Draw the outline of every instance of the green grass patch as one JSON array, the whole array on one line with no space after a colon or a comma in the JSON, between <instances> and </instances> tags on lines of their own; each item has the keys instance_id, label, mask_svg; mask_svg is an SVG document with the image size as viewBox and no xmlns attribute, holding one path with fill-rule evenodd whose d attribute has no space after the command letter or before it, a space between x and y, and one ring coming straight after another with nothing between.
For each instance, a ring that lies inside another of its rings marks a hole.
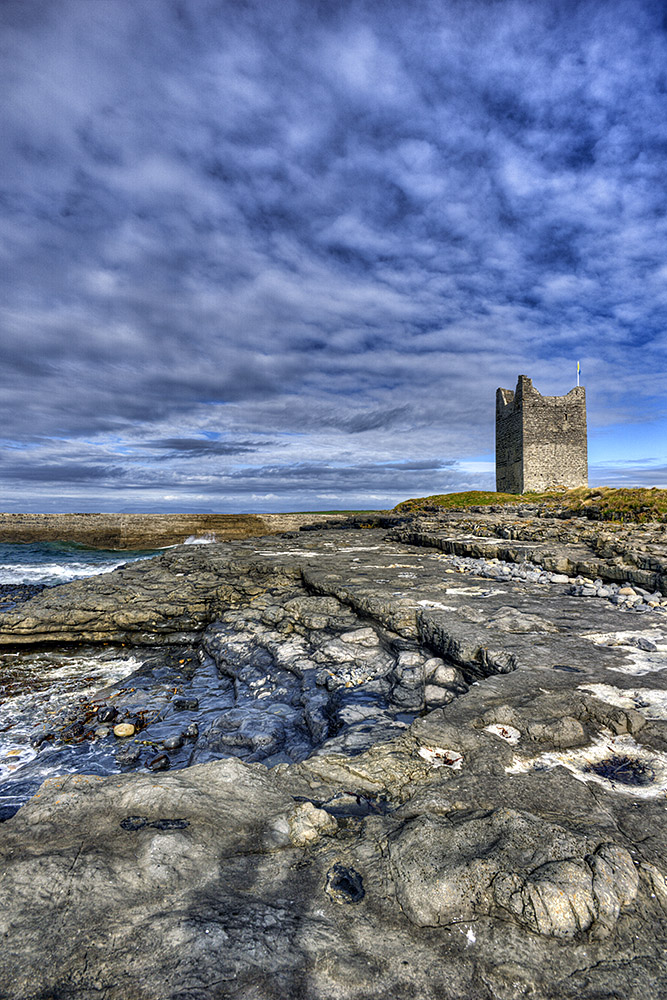
<instances>
[{"instance_id":1,"label":"green grass patch","mask_svg":"<svg viewBox=\"0 0 667 1000\"><path fill-rule=\"evenodd\" d=\"M471 491L411 499L399 503L393 510L398 513L417 512L426 508L462 509L478 506L535 503L561 508L573 515L582 515L597 520L628 522L667 521L667 490L655 488L622 488L602 487L590 489L581 487L576 489L552 491L541 493L508 494L489 491Z\"/></svg>"}]
</instances>

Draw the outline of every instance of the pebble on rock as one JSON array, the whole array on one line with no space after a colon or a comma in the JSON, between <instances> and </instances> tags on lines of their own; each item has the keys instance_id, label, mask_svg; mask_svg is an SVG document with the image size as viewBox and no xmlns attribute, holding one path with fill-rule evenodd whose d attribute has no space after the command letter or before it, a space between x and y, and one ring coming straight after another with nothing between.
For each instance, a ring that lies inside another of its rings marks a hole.
<instances>
[{"instance_id":1,"label":"pebble on rock","mask_svg":"<svg viewBox=\"0 0 667 1000\"><path fill-rule=\"evenodd\" d=\"M117 709L112 706L101 706L97 713L97 718L99 722L110 722L116 718L118 714Z\"/></svg>"},{"instance_id":2,"label":"pebble on rock","mask_svg":"<svg viewBox=\"0 0 667 1000\"><path fill-rule=\"evenodd\" d=\"M118 763L125 766L130 766L134 764L139 760L141 753L140 747L132 743L125 743L118 752L117 757Z\"/></svg>"},{"instance_id":3,"label":"pebble on rock","mask_svg":"<svg viewBox=\"0 0 667 1000\"><path fill-rule=\"evenodd\" d=\"M119 738L126 738L134 735L135 731L135 726L128 723L120 723L114 727L113 731L115 736Z\"/></svg>"},{"instance_id":4,"label":"pebble on rock","mask_svg":"<svg viewBox=\"0 0 667 1000\"><path fill-rule=\"evenodd\" d=\"M295 846L305 846L316 841L323 835L333 835L337 832L338 826L336 818L323 809L317 807L309 801L297 805L289 819L290 839Z\"/></svg>"},{"instance_id":5,"label":"pebble on rock","mask_svg":"<svg viewBox=\"0 0 667 1000\"><path fill-rule=\"evenodd\" d=\"M189 710L196 711L199 707L199 703L198 699L173 698L172 704L174 711L184 711Z\"/></svg>"},{"instance_id":6,"label":"pebble on rock","mask_svg":"<svg viewBox=\"0 0 667 1000\"><path fill-rule=\"evenodd\" d=\"M172 750L180 748L183 744L183 736L179 734L168 738L163 741L163 746L165 750Z\"/></svg>"},{"instance_id":7,"label":"pebble on rock","mask_svg":"<svg viewBox=\"0 0 667 1000\"><path fill-rule=\"evenodd\" d=\"M159 754L147 762L146 767L153 771L160 771L169 769L170 765L170 760L167 754Z\"/></svg>"},{"instance_id":8,"label":"pebble on rock","mask_svg":"<svg viewBox=\"0 0 667 1000\"><path fill-rule=\"evenodd\" d=\"M73 723L63 731L63 738L69 739L82 736L85 730L84 723L77 721Z\"/></svg>"}]
</instances>

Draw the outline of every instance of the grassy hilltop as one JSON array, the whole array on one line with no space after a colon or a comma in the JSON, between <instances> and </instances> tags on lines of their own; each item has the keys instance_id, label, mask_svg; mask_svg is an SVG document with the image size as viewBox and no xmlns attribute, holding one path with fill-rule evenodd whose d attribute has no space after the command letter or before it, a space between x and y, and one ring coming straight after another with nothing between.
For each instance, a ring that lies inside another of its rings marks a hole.
<instances>
[{"instance_id":1,"label":"grassy hilltop","mask_svg":"<svg viewBox=\"0 0 667 1000\"><path fill-rule=\"evenodd\" d=\"M591 489L583 488L536 493L512 494L489 491L470 491L404 500L393 509L399 513L417 512L425 508L462 509L474 506L538 503L558 508L574 515L585 516L598 520L628 522L667 521L667 490L655 488L620 488L602 487Z\"/></svg>"}]
</instances>

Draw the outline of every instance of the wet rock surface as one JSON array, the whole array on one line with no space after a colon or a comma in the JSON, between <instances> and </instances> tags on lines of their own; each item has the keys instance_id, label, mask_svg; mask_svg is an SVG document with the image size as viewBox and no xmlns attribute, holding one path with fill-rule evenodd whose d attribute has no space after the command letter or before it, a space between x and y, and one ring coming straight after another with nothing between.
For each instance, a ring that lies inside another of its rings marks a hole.
<instances>
[{"instance_id":1,"label":"wet rock surface","mask_svg":"<svg viewBox=\"0 0 667 1000\"><path fill-rule=\"evenodd\" d=\"M0 829L2 925L0 995L9 998L272 998L413 998L467 1000L644 998L664 995L667 918L667 616L661 602L664 553L659 526L629 529L608 541L609 526L536 517L513 518L491 510L373 529L349 527L183 549L85 581L47 590L0 617L5 655L46 667L46 657L105 647L98 679L121 652L125 669L39 725L45 737L26 766L65 755L68 773L54 773ZM646 590L640 601L615 603L597 590L613 583ZM136 728L127 738L113 735L120 724ZM610 560L621 575L602 572ZM21 781L18 767L4 782Z\"/></svg>"},{"instance_id":2,"label":"wet rock surface","mask_svg":"<svg viewBox=\"0 0 667 1000\"><path fill-rule=\"evenodd\" d=\"M0 584L0 611L8 610L30 599L40 593L45 589L45 585L41 584Z\"/></svg>"}]
</instances>

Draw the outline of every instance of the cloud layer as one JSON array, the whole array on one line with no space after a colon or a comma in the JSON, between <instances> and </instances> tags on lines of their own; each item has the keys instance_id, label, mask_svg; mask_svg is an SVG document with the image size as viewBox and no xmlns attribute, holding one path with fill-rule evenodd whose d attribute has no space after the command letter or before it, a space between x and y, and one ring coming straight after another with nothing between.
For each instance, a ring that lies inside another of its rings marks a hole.
<instances>
[{"instance_id":1,"label":"cloud layer","mask_svg":"<svg viewBox=\"0 0 667 1000\"><path fill-rule=\"evenodd\" d=\"M384 506L410 495L492 484L494 391L526 372L544 393L567 392L579 357L588 394L595 481L633 474L636 482L658 483L666 465L667 307L667 35L662 3L419 2L352 2L197 0L6 0L0 7L3 169L0 368L4 448L0 456L5 509L270 509Z\"/></svg>"}]
</instances>

